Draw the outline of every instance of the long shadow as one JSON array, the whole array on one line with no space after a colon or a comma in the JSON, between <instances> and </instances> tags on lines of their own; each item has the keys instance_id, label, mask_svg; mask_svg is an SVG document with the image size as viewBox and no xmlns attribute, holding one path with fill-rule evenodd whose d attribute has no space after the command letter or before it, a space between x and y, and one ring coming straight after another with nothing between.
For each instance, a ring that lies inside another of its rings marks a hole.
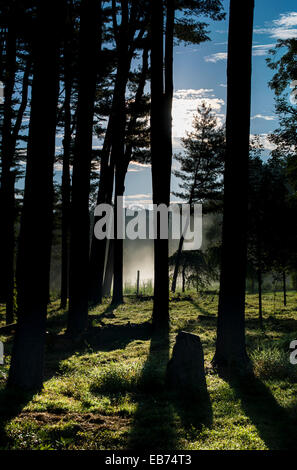
<instances>
[{"instance_id":1,"label":"long shadow","mask_svg":"<svg viewBox=\"0 0 297 470\"><path fill-rule=\"evenodd\" d=\"M241 400L242 407L245 413L252 421L269 450L297 450L296 435L296 408L292 418L284 408L280 406L267 386L253 375L249 376L235 379L225 378L228 382L235 392L237 397Z\"/></svg>"},{"instance_id":2,"label":"long shadow","mask_svg":"<svg viewBox=\"0 0 297 470\"><path fill-rule=\"evenodd\" d=\"M190 301L193 305L196 308L204 315L210 318L210 319L214 319L216 318L215 315L210 314L209 311L208 311L202 307L201 306L198 302L192 299Z\"/></svg>"},{"instance_id":3,"label":"long shadow","mask_svg":"<svg viewBox=\"0 0 297 470\"><path fill-rule=\"evenodd\" d=\"M0 450L8 450L10 443L6 431L6 425L14 418L18 416L23 409L31 400L34 394L32 393L21 393L11 390L5 389L0 390Z\"/></svg>"},{"instance_id":4,"label":"long shadow","mask_svg":"<svg viewBox=\"0 0 297 470\"><path fill-rule=\"evenodd\" d=\"M189 437L194 439L204 426L207 427L211 427L213 422L213 415L211 403L205 380L201 385L200 389L195 392L182 392L174 395L174 402L175 408L180 418L182 426Z\"/></svg>"},{"instance_id":5,"label":"long shadow","mask_svg":"<svg viewBox=\"0 0 297 470\"><path fill-rule=\"evenodd\" d=\"M152 450L168 450L177 448L177 444L176 427L174 421L174 405L169 399L168 395L165 388L165 374L166 368L169 358L169 331L165 330L160 333L155 333L152 335L148 357L143 369L140 385L141 389L138 398L138 407L135 415L134 422L129 438L128 448L147 451Z\"/></svg>"},{"instance_id":6,"label":"long shadow","mask_svg":"<svg viewBox=\"0 0 297 470\"><path fill-rule=\"evenodd\" d=\"M52 337L52 342L47 347L48 349L45 362L45 380L52 378L59 370L60 362L78 352L82 354L91 349L93 351L103 351L107 352L123 348L132 341L139 340L148 340L151 336L151 325L148 321L141 324L111 325L100 327L90 327L86 333L75 343L66 335L58 335Z\"/></svg>"},{"instance_id":7,"label":"long shadow","mask_svg":"<svg viewBox=\"0 0 297 470\"><path fill-rule=\"evenodd\" d=\"M193 392L175 391L168 389L165 382L166 370L169 358L169 332L167 331L162 334L156 334L152 336L149 354L143 369L142 379L143 383L143 393L139 396L138 407L131 432L128 447L132 449L161 451L179 449L180 427L187 436L199 433L203 425L212 426L212 409L206 386L206 382L201 385L201 389L194 394Z\"/></svg>"}]
</instances>

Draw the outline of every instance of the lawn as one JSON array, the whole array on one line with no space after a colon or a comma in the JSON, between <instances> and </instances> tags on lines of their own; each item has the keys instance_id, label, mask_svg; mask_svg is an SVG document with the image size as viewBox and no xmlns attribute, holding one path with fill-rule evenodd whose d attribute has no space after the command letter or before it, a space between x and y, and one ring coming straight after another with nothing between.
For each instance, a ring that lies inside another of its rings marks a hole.
<instances>
[{"instance_id":1,"label":"lawn","mask_svg":"<svg viewBox=\"0 0 297 470\"><path fill-rule=\"evenodd\" d=\"M169 337L159 337L151 334L150 321L152 310L152 300L137 300L131 296L125 297L125 304L112 310L107 302L90 311L89 332L74 345L65 335L66 312L58 309L58 301L50 303L49 312L44 389L40 394L23 396L9 394L4 390L9 364L12 336L0 336L5 346L5 365L0 367L0 449L35 449L39 450L64 449L116 450L125 449L154 450L212 450L297 449L295 434L297 422L297 367L289 363L289 342L297 337L297 292L289 292L287 306L282 306L282 295L267 293L263 296L265 331L259 329L256 295L247 295L246 306L247 348L254 365L254 377L233 380L220 378L210 366L214 352L218 295L215 291L202 294L177 295L170 301L171 327ZM200 336L204 348L207 389L194 396L179 396L167 390L164 381L166 366L179 330L192 332Z\"/></svg>"}]
</instances>

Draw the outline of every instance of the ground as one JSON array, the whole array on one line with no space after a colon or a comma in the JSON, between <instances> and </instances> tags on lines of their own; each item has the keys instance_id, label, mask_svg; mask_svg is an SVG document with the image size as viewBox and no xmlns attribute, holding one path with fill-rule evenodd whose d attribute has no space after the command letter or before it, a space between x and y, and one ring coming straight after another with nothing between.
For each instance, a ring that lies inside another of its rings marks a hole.
<instances>
[{"instance_id":1,"label":"ground","mask_svg":"<svg viewBox=\"0 0 297 470\"><path fill-rule=\"evenodd\" d=\"M76 449L203 450L297 449L295 431L297 423L297 365L291 365L289 360L291 340L297 339L297 292L289 292L287 307L283 306L281 293L263 295L265 332L259 330L257 295L247 295L246 303L247 317L247 348L254 365L254 378L234 380L220 378L210 366L214 352L218 294L214 291L201 294L176 295L170 302L171 326L169 337L152 336L149 322L152 311L152 300L137 300L131 296L125 297L125 304L113 310L107 302L90 311L90 326L88 334L74 346L64 335L67 312L58 309L59 301L51 302L49 313L44 390L37 395L21 397L8 394L4 388L8 370L12 337L8 335L0 336L5 346L5 365L0 367L0 449ZM194 396L182 397L167 391L164 383L165 369L177 334L180 329L199 334L204 348L207 389ZM2 307L0 318L4 316Z\"/></svg>"}]
</instances>

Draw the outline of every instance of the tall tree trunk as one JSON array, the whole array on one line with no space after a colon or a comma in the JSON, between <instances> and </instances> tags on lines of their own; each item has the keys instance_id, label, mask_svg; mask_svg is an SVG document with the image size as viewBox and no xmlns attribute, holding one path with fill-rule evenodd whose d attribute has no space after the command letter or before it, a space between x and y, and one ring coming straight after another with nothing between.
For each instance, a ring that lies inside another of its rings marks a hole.
<instances>
[{"instance_id":1,"label":"tall tree trunk","mask_svg":"<svg viewBox=\"0 0 297 470\"><path fill-rule=\"evenodd\" d=\"M107 244L107 249L106 264L105 268L103 285L102 290L102 296L109 297L110 297L113 277L114 257L114 240L109 240Z\"/></svg>"},{"instance_id":2,"label":"tall tree trunk","mask_svg":"<svg viewBox=\"0 0 297 470\"><path fill-rule=\"evenodd\" d=\"M97 240L93 232L90 259L90 269L89 292L89 299L92 304L95 305L102 303L102 295L105 262L107 246L107 239ZM104 203L111 204L113 190L114 176L114 164L110 161L110 143L106 144L106 138L105 143L108 148L103 148L100 167L100 183L97 200L97 205ZM96 218L95 216L94 226L96 222Z\"/></svg>"},{"instance_id":3,"label":"tall tree trunk","mask_svg":"<svg viewBox=\"0 0 297 470\"><path fill-rule=\"evenodd\" d=\"M88 324L89 258L90 229L89 212L90 172L91 163L94 105L96 88L98 59L100 48L101 0L82 0L81 5L80 38L79 91L77 121L72 183L71 233L70 252L70 267L68 332L74 336L78 335L86 329Z\"/></svg>"},{"instance_id":4,"label":"tall tree trunk","mask_svg":"<svg viewBox=\"0 0 297 470\"><path fill-rule=\"evenodd\" d=\"M254 276L252 276L251 283L251 289L253 295L255 291L255 281Z\"/></svg>"},{"instance_id":5,"label":"tall tree trunk","mask_svg":"<svg viewBox=\"0 0 297 470\"><path fill-rule=\"evenodd\" d=\"M263 320L262 301L262 275L261 268L259 268L257 272L258 282L258 294L259 312L259 316L260 328L263 329Z\"/></svg>"},{"instance_id":6,"label":"tall tree trunk","mask_svg":"<svg viewBox=\"0 0 297 470\"><path fill-rule=\"evenodd\" d=\"M70 216L70 201L71 193L70 170L70 163L71 141L72 134L71 129L71 96L72 86L71 59L72 55L71 50L71 40L72 36L71 13L70 8L67 4L66 11L66 32L64 40L64 76L65 90L64 113L64 132L63 147L64 151L63 156L62 185L62 255L61 278L61 299L60 308L66 309L69 290L69 248L70 232L69 228Z\"/></svg>"},{"instance_id":7,"label":"tall tree trunk","mask_svg":"<svg viewBox=\"0 0 297 470\"><path fill-rule=\"evenodd\" d=\"M56 116L58 89L58 61L60 21L58 11L58 2L56 0L50 3L41 1L38 6L36 30L34 32L33 53L34 75L32 90L31 112L26 173L25 189L18 257L17 274L18 304L18 323L13 348L8 385L23 389L36 390L42 388L44 348L50 265L50 252L52 228L53 176L53 169L55 149L55 138Z\"/></svg>"},{"instance_id":8,"label":"tall tree trunk","mask_svg":"<svg viewBox=\"0 0 297 470\"><path fill-rule=\"evenodd\" d=\"M114 224L115 229L114 250L114 265L113 290L112 305L118 305L123 303L123 239L118 237L120 226L125 229L125 214L122 202L123 197L125 189L124 185L125 175L121 170L121 165L120 163L116 170L115 181L115 198L114 209L115 213ZM119 214L119 217L116 215Z\"/></svg>"},{"instance_id":9,"label":"tall tree trunk","mask_svg":"<svg viewBox=\"0 0 297 470\"><path fill-rule=\"evenodd\" d=\"M185 290L185 266L183 266L182 271L182 291L184 294Z\"/></svg>"},{"instance_id":10,"label":"tall tree trunk","mask_svg":"<svg viewBox=\"0 0 297 470\"><path fill-rule=\"evenodd\" d=\"M151 20L151 134L152 181L153 191L153 203L157 205L162 204L170 205L170 190L172 155L172 138L171 133L172 121L171 117L173 88L172 68L173 54L174 4L170 1L166 1L167 13L165 48L165 94L164 90L163 66L163 1L152 1ZM154 303L152 320L155 328L167 328L169 323L169 284L168 261L168 240L160 239L160 218L158 214L157 229L157 236L154 242Z\"/></svg>"},{"instance_id":11,"label":"tall tree trunk","mask_svg":"<svg viewBox=\"0 0 297 470\"><path fill-rule=\"evenodd\" d=\"M119 239L115 238L114 247L114 283L112 304L117 305L123 302L123 239ZM116 164L115 193L115 214L118 207L117 197L123 197L125 189L125 179L132 154L133 147L131 143L126 145L123 145L120 160L118 157ZM128 137L132 135L135 129L138 115L137 112L144 90L146 80L148 64L148 50L146 46L143 52L142 72L139 81L135 98L134 107L134 114L132 115L128 125L127 134ZM122 129L124 130L126 121L126 115L123 113ZM117 225L115 222L115 233L116 235ZM122 211L122 207L118 208ZM126 68L126 75L128 71ZM124 93L124 88L122 90Z\"/></svg>"},{"instance_id":12,"label":"tall tree trunk","mask_svg":"<svg viewBox=\"0 0 297 470\"><path fill-rule=\"evenodd\" d=\"M284 306L287 306L287 294L286 277L286 272L287 271L283 270L283 298Z\"/></svg>"},{"instance_id":13,"label":"tall tree trunk","mask_svg":"<svg viewBox=\"0 0 297 470\"><path fill-rule=\"evenodd\" d=\"M179 243L174 270L171 289L172 293L175 293L176 289L177 280L179 271L180 265L181 256L183 247L184 239L183 235L182 235L179 241Z\"/></svg>"},{"instance_id":14,"label":"tall tree trunk","mask_svg":"<svg viewBox=\"0 0 297 470\"><path fill-rule=\"evenodd\" d=\"M16 69L16 32L14 23L15 19L11 17L8 27L4 85L5 94L3 120L2 139L1 166L1 190L0 194L1 208L1 221L0 242L1 256L0 279L0 295L1 301L6 303L6 324L12 323L13 319L13 297L14 275L14 218L15 214L14 199L14 188L15 176L12 169L15 148L13 140L12 120L13 116L13 103L12 101L15 83Z\"/></svg>"},{"instance_id":15,"label":"tall tree trunk","mask_svg":"<svg viewBox=\"0 0 297 470\"><path fill-rule=\"evenodd\" d=\"M222 257L218 316L216 352L212 363L218 368L245 369L249 362L246 351L245 340L245 290L247 255L247 226L248 204L248 171L250 128L251 74L252 41L254 0L248 0L243 3L234 0L230 0L230 7L227 82L226 152L225 173L223 232L222 245ZM238 51L239 42L242 46Z\"/></svg>"}]
</instances>

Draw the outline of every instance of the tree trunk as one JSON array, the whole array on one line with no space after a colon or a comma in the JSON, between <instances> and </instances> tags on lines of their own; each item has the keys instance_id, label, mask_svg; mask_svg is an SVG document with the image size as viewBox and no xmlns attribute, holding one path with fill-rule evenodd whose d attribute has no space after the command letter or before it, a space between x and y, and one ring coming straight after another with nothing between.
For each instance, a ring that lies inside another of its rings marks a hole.
<instances>
[{"instance_id":1,"label":"tree trunk","mask_svg":"<svg viewBox=\"0 0 297 470\"><path fill-rule=\"evenodd\" d=\"M181 257L183 246L184 241L184 237L182 236L180 237L179 244L176 259L173 277L171 290L173 294L174 292L175 294L178 275L180 264Z\"/></svg>"},{"instance_id":2,"label":"tree trunk","mask_svg":"<svg viewBox=\"0 0 297 470\"><path fill-rule=\"evenodd\" d=\"M170 205L170 190L172 155L172 121L171 117L172 107L173 85L172 71L173 51L174 6L172 1L166 2L167 12L165 49L165 94L164 90L163 67L163 1L152 2L151 19L151 123L151 148L152 170L153 203L157 205L162 204ZM168 240L160 239L160 218L158 214L157 229L157 234L154 244L154 303L152 320L155 328L167 328L169 323L169 284L168 261Z\"/></svg>"},{"instance_id":3,"label":"tree trunk","mask_svg":"<svg viewBox=\"0 0 297 470\"><path fill-rule=\"evenodd\" d=\"M117 225L115 220L114 262L114 283L112 304L116 305L121 304L123 301L123 239L117 239L116 235L117 231ZM115 198L115 214L117 210L117 197L123 197L125 189L125 179L132 154L133 147L131 143L125 146L124 145L119 153L122 154L121 159L117 159L116 169ZM128 125L127 136L128 137L133 134L137 120L137 112L140 101L143 95L146 80L148 64L148 50L146 46L143 53L142 72L140 78L135 98L134 107L134 114L132 115ZM123 113L122 129L124 130L124 124L126 121L126 115ZM128 76L126 74L125 89ZM129 71L126 68L126 73ZM124 93L124 86L122 90Z\"/></svg>"},{"instance_id":4,"label":"tree trunk","mask_svg":"<svg viewBox=\"0 0 297 470\"><path fill-rule=\"evenodd\" d=\"M1 256L0 279L0 297L1 301L6 303L6 324L13 323L13 297L14 275L14 244L15 240L14 235L14 220L15 216L14 197L14 188L15 176L11 169L13 164L15 148L13 137L12 122L13 112L13 104L12 99L15 85L16 67L16 32L13 17L9 23L7 37L7 45L6 62L4 82L5 92L2 137L1 168L1 192L0 196L1 206L1 225L0 238Z\"/></svg>"},{"instance_id":5,"label":"tree trunk","mask_svg":"<svg viewBox=\"0 0 297 470\"><path fill-rule=\"evenodd\" d=\"M71 40L72 36L71 13L68 9L66 12L67 16L66 21L66 29L64 51L64 78L65 90L64 113L64 132L63 147L64 151L63 158L62 183L62 254L61 277L61 298L60 309L66 309L69 291L69 243L70 235L69 231L70 213L71 182L70 179L70 163L71 141L72 132L71 131L71 98L72 84L71 61Z\"/></svg>"},{"instance_id":6,"label":"tree trunk","mask_svg":"<svg viewBox=\"0 0 297 470\"><path fill-rule=\"evenodd\" d=\"M182 291L184 294L185 290L185 267L183 267L182 272Z\"/></svg>"},{"instance_id":7,"label":"tree trunk","mask_svg":"<svg viewBox=\"0 0 297 470\"><path fill-rule=\"evenodd\" d=\"M257 275L258 277L258 290L259 308L259 316L260 328L263 329L263 320L262 301L262 274L261 269L258 269Z\"/></svg>"},{"instance_id":8,"label":"tree trunk","mask_svg":"<svg viewBox=\"0 0 297 470\"><path fill-rule=\"evenodd\" d=\"M114 240L109 240L107 246L107 250L106 265L105 269L103 286L102 291L102 296L106 297L110 297L113 277L114 257Z\"/></svg>"},{"instance_id":9,"label":"tree trunk","mask_svg":"<svg viewBox=\"0 0 297 470\"><path fill-rule=\"evenodd\" d=\"M252 41L254 0L248 0L242 3L235 0L231 0L230 7L229 39L228 48L227 87L226 154L224 185L224 206L221 273L216 348L213 364L219 368L228 368L230 372L240 369L244 370L249 364L245 343L245 292L247 253L248 173L250 126L251 72ZM239 53L238 43L242 45Z\"/></svg>"},{"instance_id":10,"label":"tree trunk","mask_svg":"<svg viewBox=\"0 0 297 470\"><path fill-rule=\"evenodd\" d=\"M17 270L18 310L18 321L12 354L8 385L23 389L29 389L36 390L42 388L44 347L50 265L50 252L52 228L53 174L55 143L56 114L58 90L58 62L60 22L58 12L58 1L53 1L50 5L46 2L41 2L38 6L36 30L34 32L33 53L34 75L32 90L31 113L29 135L24 199L19 246Z\"/></svg>"},{"instance_id":11,"label":"tree trunk","mask_svg":"<svg viewBox=\"0 0 297 470\"><path fill-rule=\"evenodd\" d=\"M120 198L123 197L125 188L124 185L125 173L124 175L119 167L116 172L115 183L115 198L114 209L115 213L114 224L115 229L114 250L114 273L113 292L112 305L118 305L123 303L123 239L117 236L118 230L122 224L122 216L123 218L123 224L125 224L125 214L123 206ZM117 213L122 214L122 215L118 220Z\"/></svg>"},{"instance_id":12,"label":"tree trunk","mask_svg":"<svg viewBox=\"0 0 297 470\"><path fill-rule=\"evenodd\" d=\"M286 273L284 269L283 274L283 296L284 306L287 306L287 294L286 277Z\"/></svg>"},{"instance_id":13,"label":"tree trunk","mask_svg":"<svg viewBox=\"0 0 297 470\"><path fill-rule=\"evenodd\" d=\"M251 289L253 295L255 291L255 284L254 275L251 280Z\"/></svg>"},{"instance_id":14,"label":"tree trunk","mask_svg":"<svg viewBox=\"0 0 297 470\"><path fill-rule=\"evenodd\" d=\"M92 305L96 305L102 303L102 295L104 272L107 244L107 239L97 240L93 232L90 259L90 270L89 293L89 299ZM104 203L111 204L114 182L114 166L113 162L109 162L110 152L110 143L106 144L106 141L102 152L100 170L100 183L97 201L97 205ZM95 216L94 226L96 222L96 218ZM106 145L108 148L104 148Z\"/></svg>"},{"instance_id":15,"label":"tree trunk","mask_svg":"<svg viewBox=\"0 0 297 470\"><path fill-rule=\"evenodd\" d=\"M88 322L89 263L90 226L89 213L90 171L91 163L94 105L96 88L98 56L100 48L100 38L98 32L101 21L101 0L82 0L81 5L80 38L79 79L79 88L76 137L75 144L72 185L71 231L70 252L69 306L68 331L73 336L79 335L87 328Z\"/></svg>"}]
</instances>

